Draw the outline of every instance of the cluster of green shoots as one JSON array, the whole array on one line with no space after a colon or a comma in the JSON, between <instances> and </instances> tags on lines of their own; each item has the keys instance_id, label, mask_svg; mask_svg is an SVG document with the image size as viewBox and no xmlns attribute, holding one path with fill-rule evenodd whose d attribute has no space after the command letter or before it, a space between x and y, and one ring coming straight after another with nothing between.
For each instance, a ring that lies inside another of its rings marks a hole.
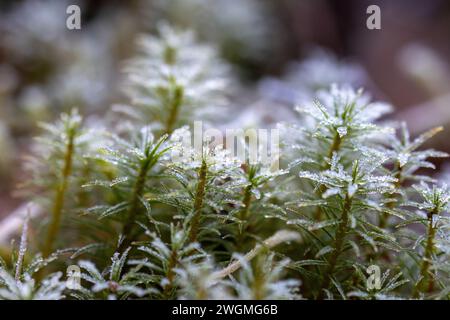
<instances>
[{"instance_id":1,"label":"cluster of green shoots","mask_svg":"<svg viewBox=\"0 0 450 320\"><path fill-rule=\"evenodd\" d=\"M114 106L113 121L100 125L87 121L75 111L62 115L58 123L41 125L46 132L39 137L27 162L31 179L24 187L29 197L41 205L44 216L25 222L18 251L12 250L12 259L0 260L0 299L393 299L450 299L449 189L422 173L435 166L428 159L448 156L435 150L420 150L421 145L442 129L433 129L414 139L410 137L405 124L383 124L381 118L390 111L389 105L371 101L367 95L344 85L317 92L315 101L298 107L299 120L283 126L281 157L282 170L263 163L238 160L219 145L204 142L200 149L187 147L180 141L189 134L193 121L208 119L228 104L229 70L210 46L198 44L191 33L181 33L163 24L158 36L144 37L139 41L141 54L128 64L130 105ZM33 259L28 252L37 253Z\"/></svg>"}]
</instances>

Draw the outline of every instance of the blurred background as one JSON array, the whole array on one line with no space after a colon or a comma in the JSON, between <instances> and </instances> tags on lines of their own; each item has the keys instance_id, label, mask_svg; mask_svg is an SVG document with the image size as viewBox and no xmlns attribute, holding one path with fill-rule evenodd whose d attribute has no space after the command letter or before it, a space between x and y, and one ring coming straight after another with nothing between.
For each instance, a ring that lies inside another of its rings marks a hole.
<instances>
[{"instance_id":1,"label":"blurred background","mask_svg":"<svg viewBox=\"0 0 450 320\"><path fill-rule=\"evenodd\" d=\"M347 83L366 88L375 98L389 102L396 108L392 118L406 120L412 132L417 134L434 126L450 124L450 0L402 0L380 1L350 0L344 1L306 0L86 0L0 0L0 218L13 211L23 200L14 196L17 183L23 179L21 160L28 150L33 136L39 133L36 124L40 121L51 121L72 107L78 107L83 114L94 117L104 114L112 104L126 100L121 87L124 78L123 63L135 53L134 40L139 33L154 32L158 21L166 21L182 29L191 29L196 32L199 40L210 43L219 49L223 58L233 65L236 77L231 124L236 125L264 125L291 118L293 104L313 95L315 90L329 86L332 82ZM66 7L71 4L79 5L82 13L81 30L67 30L66 25ZM377 4L381 10L381 30L370 30L366 28L367 6ZM433 141L433 147L450 152L448 129Z\"/></svg>"}]
</instances>

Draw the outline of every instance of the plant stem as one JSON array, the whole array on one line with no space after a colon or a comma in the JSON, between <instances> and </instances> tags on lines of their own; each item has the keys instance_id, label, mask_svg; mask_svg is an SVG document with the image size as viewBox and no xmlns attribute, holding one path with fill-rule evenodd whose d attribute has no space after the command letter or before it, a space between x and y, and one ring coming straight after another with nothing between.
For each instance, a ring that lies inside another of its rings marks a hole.
<instances>
[{"instance_id":1,"label":"plant stem","mask_svg":"<svg viewBox=\"0 0 450 320\"><path fill-rule=\"evenodd\" d=\"M396 171L395 177L397 180L394 185L396 190L400 189L402 185L402 182L401 182L403 174L402 169L397 161L396 166ZM383 229L387 227L388 226L389 214L385 212L381 215L379 223L379 228ZM386 205L389 209L393 209L395 204L395 202L390 202ZM395 200L398 198L394 194L390 196L390 199Z\"/></svg>"},{"instance_id":2,"label":"plant stem","mask_svg":"<svg viewBox=\"0 0 450 320\"><path fill-rule=\"evenodd\" d=\"M27 243L28 239L27 238L28 232L29 214L28 214L24 221L22 229L19 251L16 263L15 276L15 280L19 282L22 272L23 264L27 247Z\"/></svg>"},{"instance_id":3,"label":"plant stem","mask_svg":"<svg viewBox=\"0 0 450 320\"><path fill-rule=\"evenodd\" d=\"M261 264L257 261L255 265L256 267L254 270L254 279L251 287L253 299L258 300L263 300L266 295L265 281L264 281L267 276L264 272L265 271L261 268ZM261 259L261 255L257 258Z\"/></svg>"},{"instance_id":4,"label":"plant stem","mask_svg":"<svg viewBox=\"0 0 450 320\"><path fill-rule=\"evenodd\" d=\"M240 219L245 222L246 222L248 218L249 210L251 204L251 200L253 185L251 184L245 188L244 194L243 203L244 206L240 212Z\"/></svg>"},{"instance_id":5,"label":"plant stem","mask_svg":"<svg viewBox=\"0 0 450 320\"><path fill-rule=\"evenodd\" d=\"M171 297L171 293L174 286L175 274L174 270L177 265L178 261L178 259L176 250L172 250L171 254L167 268L166 277L168 281L167 285L164 287L163 294L166 299L168 299Z\"/></svg>"},{"instance_id":6,"label":"plant stem","mask_svg":"<svg viewBox=\"0 0 450 320\"><path fill-rule=\"evenodd\" d=\"M51 220L48 230L46 240L42 252L44 258L48 257L52 252L54 243L59 231L61 221L62 213L64 207L65 197L68 186L68 182L72 169L73 158L74 152L74 141L76 130L77 129L73 128L68 131L68 140L64 157L64 166L62 172L62 179L56 189L53 204Z\"/></svg>"},{"instance_id":7,"label":"plant stem","mask_svg":"<svg viewBox=\"0 0 450 320\"><path fill-rule=\"evenodd\" d=\"M338 133L335 133L332 144L328 153L328 159L331 159L332 157L335 152L339 151L339 150L341 146L342 140ZM320 206L318 206L315 213L314 217L316 221L321 221L322 219L322 210ZM318 190L318 195L321 197L324 192L326 191L326 187L323 185L321 185ZM326 166L322 169L326 170L330 169L330 164L326 164Z\"/></svg>"},{"instance_id":8,"label":"plant stem","mask_svg":"<svg viewBox=\"0 0 450 320\"><path fill-rule=\"evenodd\" d=\"M194 205L194 214L191 221L191 227L189 233L189 238L191 242L195 242L197 240L198 232L203 204L206 186L207 166L206 162L203 158L201 167L199 170L199 179L195 196Z\"/></svg>"},{"instance_id":9,"label":"plant stem","mask_svg":"<svg viewBox=\"0 0 450 320\"><path fill-rule=\"evenodd\" d=\"M237 240L237 247L240 248L245 244L245 238L246 232L248 229L248 220L249 210L251 203L252 192L253 186L254 185L250 184L245 188L244 192L243 203L243 207L239 214L239 219L242 223L242 227L238 235Z\"/></svg>"},{"instance_id":10,"label":"plant stem","mask_svg":"<svg viewBox=\"0 0 450 320\"><path fill-rule=\"evenodd\" d=\"M249 211L251 203L252 191L253 187L252 183L245 188L244 192L243 203L243 207L241 211L240 210L239 218L244 224L244 226L243 231L247 224L249 216Z\"/></svg>"},{"instance_id":11,"label":"plant stem","mask_svg":"<svg viewBox=\"0 0 450 320\"><path fill-rule=\"evenodd\" d=\"M138 177L134 185L131 200L128 207L127 214L127 219L122 231L123 240L118 249L119 252L123 252L131 243L133 239L131 235L135 222L136 217L139 209L140 203L140 199L142 195L146 181L146 179L149 169L150 171L152 161L148 156L142 163L139 172Z\"/></svg>"},{"instance_id":12,"label":"plant stem","mask_svg":"<svg viewBox=\"0 0 450 320\"><path fill-rule=\"evenodd\" d=\"M333 253L328 263L328 267L326 272L325 277L320 288L319 299L323 299L324 289L328 288L330 284L331 278L333 276L336 266L338 260L343 251L343 246L345 238L348 232L349 213L351 209L352 203L351 198L347 195L345 199L341 217L341 221L334 240L335 244Z\"/></svg>"},{"instance_id":13,"label":"plant stem","mask_svg":"<svg viewBox=\"0 0 450 320\"><path fill-rule=\"evenodd\" d=\"M423 258L421 267L420 272L420 281L416 285L414 289L413 297L418 298L420 292L432 292L434 285L433 278L429 276L429 270L431 263L430 263L434 249L434 240L436 232L436 228L433 225L433 216L437 212L433 211L428 214L428 223L427 240L425 249L425 253Z\"/></svg>"},{"instance_id":14,"label":"plant stem","mask_svg":"<svg viewBox=\"0 0 450 320\"><path fill-rule=\"evenodd\" d=\"M171 134L173 130L176 123L179 111L179 109L182 103L183 99L184 92L182 87L177 85L176 85L174 93L174 96L170 107L170 111L166 126L165 133Z\"/></svg>"},{"instance_id":15,"label":"plant stem","mask_svg":"<svg viewBox=\"0 0 450 320\"><path fill-rule=\"evenodd\" d=\"M337 133L335 133L335 135L333 139L333 142L330 149L328 154L328 158L331 159L334 153L338 151L339 151L342 141L342 140L339 134ZM326 169L329 169L330 167L329 163L326 167Z\"/></svg>"}]
</instances>

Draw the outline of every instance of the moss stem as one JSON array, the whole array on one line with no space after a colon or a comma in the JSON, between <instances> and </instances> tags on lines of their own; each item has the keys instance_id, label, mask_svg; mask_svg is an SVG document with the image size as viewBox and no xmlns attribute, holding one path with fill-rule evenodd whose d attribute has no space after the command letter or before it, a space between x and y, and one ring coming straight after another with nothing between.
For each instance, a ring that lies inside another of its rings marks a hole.
<instances>
[{"instance_id":1,"label":"moss stem","mask_svg":"<svg viewBox=\"0 0 450 320\"><path fill-rule=\"evenodd\" d=\"M172 250L171 254L167 268L166 276L168 283L164 286L163 295L166 299L172 298L171 297L174 286L175 276L176 275L174 271L174 270L178 263L178 258L176 250Z\"/></svg>"},{"instance_id":2,"label":"moss stem","mask_svg":"<svg viewBox=\"0 0 450 320\"><path fill-rule=\"evenodd\" d=\"M244 206L240 212L240 220L244 221L245 222L248 220L249 210L251 204L251 200L253 185L250 184L245 188L243 200L243 204Z\"/></svg>"},{"instance_id":3,"label":"moss stem","mask_svg":"<svg viewBox=\"0 0 450 320\"><path fill-rule=\"evenodd\" d=\"M242 225L239 231L236 241L237 248L241 249L245 244L246 232L248 230L249 224L248 226L249 211L251 203L253 185L249 184L245 189L244 192L244 196L242 202L244 207L240 210L239 215L239 220L241 221Z\"/></svg>"},{"instance_id":4,"label":"moss stem","mask_svg":"<svg viewBox=\"0 0 450 320\"><path fill-rule=\"evenodd\" d=\"M123 239L118 249L119 252L123 252L131 243L133 240L132 233L136 218L140 205L141 198L144 188L146 181L147 174L151 167L151 160L148 156L142 163L140 168L137 179L133 187L133 190L127 212L127 216L126 221L122 230L122 235Z\"/></svg>"},{"instance_id":5,"label":"moss stem","mask_svg":"<svg viewBox=\"0 0 450 320\"><path fill-rule=\"evenodd\" d=\"M339 134L336 132L328 154L328 159L331 159L332 157L335 152L339 151L339 150L341 146L342 140ZM317 221L321 221L322 219L322 210L320 206L318 206L314 215L315 220ZM323 185L321 185L318 190L318 193L319 197L322 197L322 194L326 191L326 187ZM330 169L330 164L326 164L324 168L322 169L326 170Z\"/></svg>"},{"instance_id":6,"label":"moss stem","mask_svg":"<svg viewBox=\"0 0 450 320\"><path fill-rule=\"evenodd\" d=\"M325 277L322 283L321 288L318 299L324 299L324 289L328 289L332 277L335 271L338 260L343 251L344 241L348 232L349 213L350 213L352 202L351 198L347 195L345 199L344 204L342 211L341 220L335 237L334 244L334 250L328 262L328 267L326 272Z\"/></svg>"},{"instance_id":7,"label":"moss stem","mask_svg":"<svg viewBox=\"0 0 450 320\"><path fill-rule=\"evenodd\" d=\"M397 180L394 184L396 190L400 189L402 185L403 172L401 167L399 163L397 161L396 166L396 171L395 177ZM389 213L385 212L381 214L379 224L379 228L383 229L387 227L388 227L389 217ZM389 199L394 201L388 203L387 206L389 209L393 209L395 205L394 199L395 201L397 198L395 194L389 195Z\"/></svg>"},{"instance_id":8,"label":"moss stem","mask_svg":"<svg viewBox=\"0 0 450 320\"><path fill-rule=\"evenodd\" d=\"M166 126L165 131L165 133L171 134L173 132L178 116L180 107L182 103L183 99L184 92L182 87L178 86L175 87L174 95L173 99L171 103L169 116L168 117Z\"/></svg>"},{"instance_id":9,"label":"moss stem","mask_svg":"<svg viewBox=\"0 0 450 320\"><path fill-rule=\"evenodd\" d=\"M428 215L428 223L427 238L424 256L422 262L420 272L420 280L416 285L414 289L413 297L418 298L420 292L430 292L433 290L434 284L433 278L429 276L429 270L431 265L431 261L434 250L434 240L436 233L436 229L433 225L433 217L436 212L432 210Z\"/></svg>"},{"instance_id":10,"label":"moss stem","mask_svg":"<svg viewBox=\"0 0 450 320\"><path fill-rule=\"evenodd\" d=\"M50 224L48 230L46 240L42 252L44 258L49 256L53 250L55 240L59 232L64 204L70 176L72 169L73 158L74 152L74 141L76 130L75 128L71 128L68 133L68 141L66 147L64 158L64 164L62 172L62 179L56 188L55 195L53 203L52 214Z\"/></svg>"},{"instance_id":11,"label":"moss stem","mask_svg":"<svg viewBox=\"0 0 450 320\"><path fill-rule=\"evenodd\" d=\"M195 196L194 205L194 213L191 221L191 225L189 233L189 238L191 242L195 242L197 240L198 232L203 204L206 186L207 164L203 158L202 164L199 170L199 178Z\"/></svg>"}]
</instances>

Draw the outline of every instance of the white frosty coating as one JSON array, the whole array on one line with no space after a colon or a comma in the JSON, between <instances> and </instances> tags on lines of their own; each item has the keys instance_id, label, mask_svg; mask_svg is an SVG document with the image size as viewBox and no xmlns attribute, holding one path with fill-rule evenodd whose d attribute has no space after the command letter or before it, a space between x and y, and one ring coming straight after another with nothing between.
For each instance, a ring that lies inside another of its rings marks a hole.
<instances>
[{"instance_id":1,"label":"white frosty coating","mask_svg":"<svg viewBox=\"0 0 450 320\"><path fill-rule=\"evenodd\" d=\"M327 90L318 91L316 100L302 103L296 107L296 111L307 116L302 126L288 128L282 137L281 141L292 148L296 146L303 151L302 153L294 152L298 155L293 158L308 156L317 152L317 138L324 139L328 139L327 137L339 136L342 145L347 144L352 144L358 147L364 145L368 140L383 139L385 135L395 131L391 128L385 127L375 124L379 119L392 110L391 106L385 103L376 102L372 102L369 96L364 94L362 90L355 90L348 86L343 86L333 85ZM297 138L288 137L290 135Z\"/></svg>"},{"instance_id":2,"label":"white frosty coating","mask_svg":"<svg viewBox=\"0 0 450 320\"><path fill-rule=\"evenodd\" d=\"M0 289L0 300L60 300L64 298L63 292L65 289L65 282L60 280L62 276L61 272L53 274L42 281L38 287L37 282L29 275L25 276L23 280L16 280L4 270L0 268L0 282L4 283L6 287Z\"/></svg>"},{"instance_id":3,"label":"white frosty coating","mask_svg":"<svg viewBox=\"0 0 450 320\"><path fill-rule=\"evenodd\" d=\"M345 170L343 166L340 162L340 158L337 153L334 153L331 161L331 165L330 169L322 171L318 173L306 171L299 171L299 177L311 180L327 187L329 191L324 191L323 198L327 198L333 195L338 194L343 197L347 196L351 198L357 193L364 194L390 193L395 189L393 184L397 179L387 175L378 175L373 173L386 159L382 154L377 158L375 153L369 154L360 161L355 161L351 170ZM368 153L369 149L363 149L362 153ZM353 177L353 172L357 172L357 178Z\"/></svg>"},{"instance_id":4,"label":"white frosty coating","mask_svg":"<svg viewBox=\"0 0 450 320\"><path fill-rule=\"evenodd\" d=\"M408 204L428 212L434 212L435 214L439 214L443 212L448 212L450 209L450 191L446 183L443 183L442 186L437 186L435 185L431 186L426 183L422 181L419 185L413 185L413 187L421 196L423 200L422 202L411 202Z\"/></svg>"},{"instance_id":5,"label":"white frosty coating","mask_svg":"<svg viewBox=\"0 0 450 320\"><path fill-rule=\"evenodd\" d=\"M142 113L140 120L148 123L149 119L154 119L164 126L168 120L171 111L167 101L167 94L173 95L176 90L182 90L181 103L178 107L175 125L196 119L200 119L213 114L217 116L219 108L223 107L227 101L224 91L228 86L228 67L219 59L217 51L213 47L197 43L192 32L182 32L173 28L166 24L158 24L159 36L141 36L138 41L141 54L129 62L126 69L130 84L127 92L137 112Z\"/></svg>"},{"instance_id":6,"label":"white frosty coating","mask_svg":"<svg viewBox=\"0 0 450 320\"><path fill-rule=\"evenodd\" d=\"M337 128L337 131L339 135L341 138L345 136L346 134L347 136L347 128L345 127L341 127Z\"/></svg>"},{"instance_id":7,"label":"white frosty coating","mask_svg":"<svg viewBox=\"0 0 450 320\"><path fill-rule=\"evenodd\" d=\"M242 299L246 300L251 299L299 299L298 288L301 282L299 280L289 279L282 279L284 268L291 262L287 259L274 263L275 254L270 252L267 256L262 256L263 260L258 265L255 270L250 264L248 260L244 257L240 255L235 255L236 259L241 262L241 269L238 282L233 276L230 282L232 287L234 288L238 295L238 299ZM258 283L257 289L255 291L255 284Z\"/></svg>"},{"instance_id":8,"label":"white frosty coating","mask_svg":"<svg viewBox=\"0 0 450 320\"><path fill-rule=\"evenodd\" d=\"M78 261L78 266L86 272L81 273L81 278L88 282L92 285L92 292L97 293L106 290L114 291L108 295L108 299L113 300L117 299L117 294L130 294L137 297L141 297L151 293L155 293L157 291L153 288L147 289L143 289L133 284L129 284L126 279L128 274L122 272L130 249L130 247L121 254L115 252L111 258L111 263L107 269L107 272L100 272L92 262L84 260ZM110 290L112 285L115 290Z\"/></svg>"},{"instance_id":9,"label":"white frosty coating","mask_svg":"<svg viewBox=\"0 0 450 320\"><path fill-rule=\"evenodd\" d=\"M20 280L20 276L22 271L23 262L27 248L28 225L29 221L29 212L28 212L24 222L23 224L21 237L20 241L19 252L17 259L16 265L15 276L16 281Z\"/></svg>"},{"instance_id":10,"label":"white frosty coating","mask_svg":"<svg viewBox=\"0 0 450 320\"><path fill-rule=\"evenodd\" d=\"M60 272L51 274L39 282L34 279L33 274L37 272L49 262L53 260L56 256L52 256L45 260L39 255L35 256L32 260L31 264L27 266L24 265L24 259L27 249L27 240L28 224L30 217L30 209L28 205L26 212L27 215L23 223L22 233L17 258L10 272L7 266L3 261L0 261L0 300L60 300L64 298L63 293L66 287L65 282L61 281L62 273Z\"/></svg>"},{"instance_id":11,"label":"white frosty coating","mask_svg":"<svg viewBox=\"0 0 450 320\"><path fill-rule=\"evenodd\" d=\"M330 112L330 114L336 113L340 115L342 114L344 109L350 104L354 104L354 123L367 123L375 121L392 111L392 106L386 103L376 102L371 102L369 95L363 93L361 89L356 91L350 86L341 85L341 86L334 84L330 86L330 90L322 90L317 93L318 100L322 106ZM319 115L320 120L323 116L317 112L317 108L311 107L308 110L316 111L313 115L315 116ZM339 122L342 120L334 118Z\"/></svg>"},{"instance_id":12,"label":"white frosty coating","mask_svg":"<svg viewBox=\"0 0 450 320\"><path fill-rule=\"evenodd\" d=\"M252 166L258 166L258 176L265 180L270 180L277 176L287 173L287 171L279 169L280 158L279 143L279 135L278 128L269 130L265 129L249 129L245 131L238 129L225 129L225 136L221 130L214 128L209 128L203 132L203 127L202 122L196 121L194 124L193 136L187 126L177 129L172 133L168 143L170 149L164 158L167 163L171 163L179 166L185 168L195 169L200 167L202 160L206 160L210 168L214 171L218 171L227 168L232 169L244 164ZM249 140L247 143L246 136Z\"/></svg>"},{"instance_id":13,"label":"white frosty coating","mask_svg":"<svg viewBox=\"0 0 450 320\"><path fill-rule=\"evenodd\" d=\"M42 209L38 204L32 203L28 203L21 206L5 218L0 222L0 245L8 245L11 238L14 234L18 233L19 230L27 216L29 214L30 218L34 218L39 216L43 213Z\"/></svg>"},{"instance_id":14,"label":"white frosty coating","mask_svg":"<svg viewBox=\"0 0 450 320\"><path fill-rule=\"evenodd\" d=\"M171 149L166 157L162 158L167 162L168 166L176 165L186 170L198 170L201 166L203 160L207 162L208 168L209 171L217 173L222 172L226 169L226 173L236 170L240 167L240 163L238 159L232 156L228 150L223 148L223 145L214 145L206 141L200 141L201 145L192 146L191 141L191 133L188 126L186 126L174 131L170 138Z\"/></svg>"},{"instance_id":15,"label":"white frosty coating","mask_svg":"<svg viewBox=\"0 0 450 320\"><path fill-rule=\"evenodd\" d=\"M435 135L444 129L441 127L437 127L423 133L416 138L412 140L405 122L402 122L400 126L398 138L396 134L389 135L387 140L388 146L384 151L385 153L394 164L398 165L401 170L402 175L412 178L417 170L421 168L435 168L434 164L429 161L428 158L443 158L448 157L448 153L437 151L432 149L420 150L419 149L424 143Z\"/></svg>"},{"instance_id":16,"label":"white frosty coating","mask_svg":"<svg viewBox=\"0 0 450 320\"><path fill-rule=\"evenodd\" d=\"M214 276L215 265L210 257L208 257L198 263L187 263L174 270L177 275L177 282L181 289L180 296L181 299L205 299L212 300L221 299L219 300L228 299L232 299L232 294L231 294L223 281L218 281Z\"/></svg>"}]
</instances>

